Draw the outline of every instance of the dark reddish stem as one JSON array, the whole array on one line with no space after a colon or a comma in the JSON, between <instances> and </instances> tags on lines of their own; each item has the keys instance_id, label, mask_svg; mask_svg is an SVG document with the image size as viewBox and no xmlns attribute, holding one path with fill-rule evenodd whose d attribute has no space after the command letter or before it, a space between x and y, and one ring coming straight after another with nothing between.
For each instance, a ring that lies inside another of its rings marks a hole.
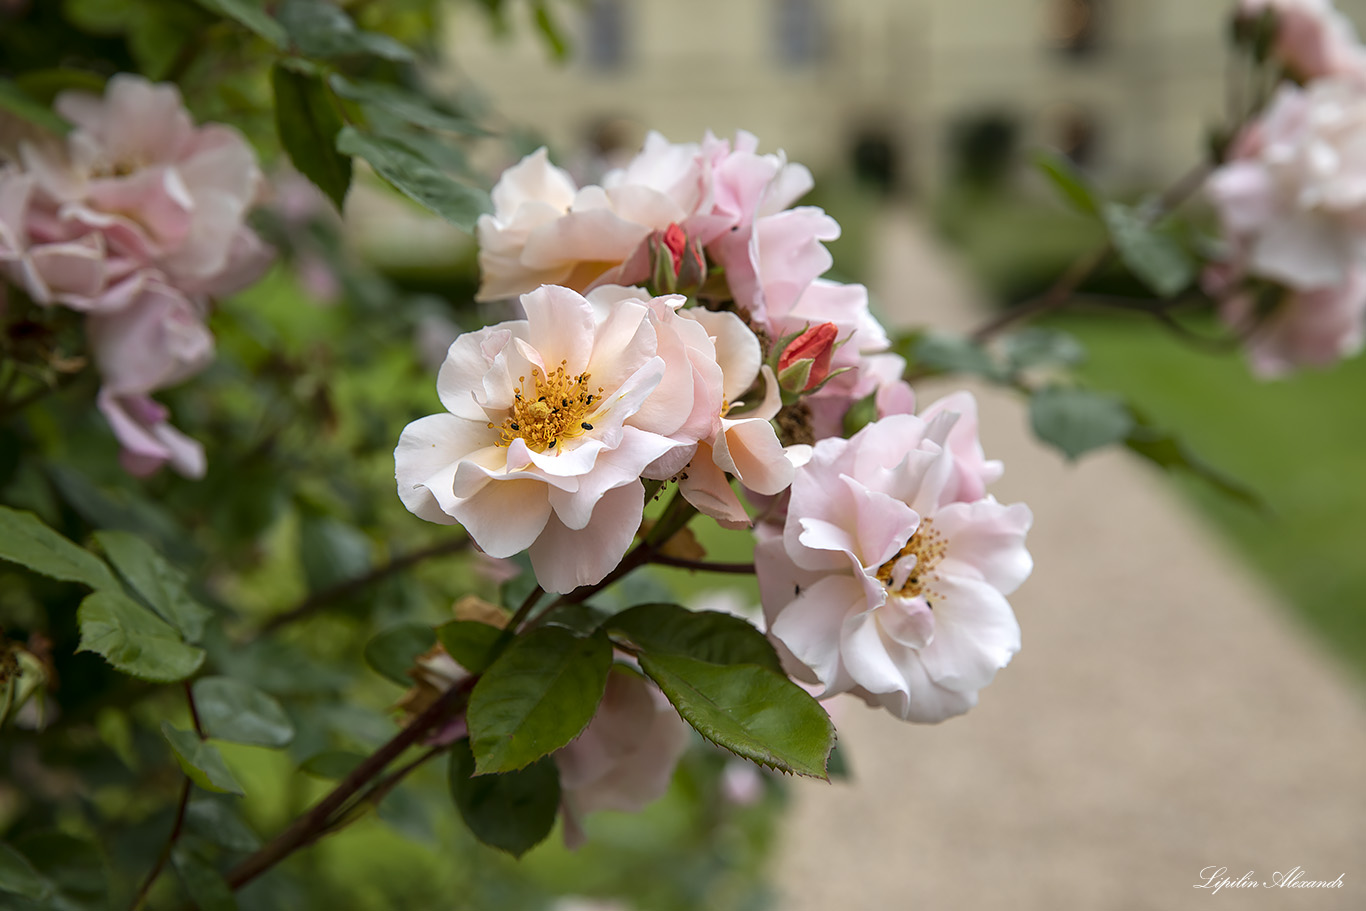
<instances>
[{"instance_id":1,"label":"dark reddish stem","mask_svg":"<svg viewBox=\"0 0 1366 911\"><path fill-rule=\"evenodd\" d=\"M193 782L188 777L184 777L172 827L165 844L156 861L144 879L135 896L131 908L135 911L143 905L152 887L163 871L182 832ZM201 741L207 738L195 701L190 681L184 681L183 686L194 730Z\"/></svg>"},{"instance_id":2,"label":"dark reddish stem","mask_svg":"<svg viewBox=\"0 0 1366 911\"><path fill-rule=\"evenodd\" d=\"M363 761L314 806L268 843L229 871L226 878L228 885L235 890L245 885L276 865L297 850L310 844L329 831L338 813L344 809L350 800L399 756L459 710L477 678L471 677L447 690L440 698L411 721L392 738Z\"/></svg>"},{"instance_id":3,"label":"dark reddish stem","mask_svg":"<svg viewBox=\"0 0 1366 911\"><path fill-rule=\"evenodd\" d=\"M400 556L364 575L340 582L310 595L294 607L272 617L254 634L253 639L307 617L320 610L357 593L386 578L434 557L453 554L470 547L470 539L466 537L452 539Z\"/></svg>"},{"instance_id":4,"label":"dark reddish stem","mask_svg":"<svg viewBox=\"0 0 1366 911\"><path fill-rule=\"evenodd\" d=\"M755 570L754 563L730 563L699 561L667 556L662 554L656 554L651 558L651 562L661 565L685 569L726 574L753 574Z\"/></svg>"}]
</instances>

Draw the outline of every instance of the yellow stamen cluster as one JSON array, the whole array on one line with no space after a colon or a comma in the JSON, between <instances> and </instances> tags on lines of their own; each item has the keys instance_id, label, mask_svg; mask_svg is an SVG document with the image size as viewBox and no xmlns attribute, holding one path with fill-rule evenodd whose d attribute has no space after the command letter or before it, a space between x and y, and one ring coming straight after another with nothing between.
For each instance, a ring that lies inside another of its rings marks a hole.
<instances>
[{"instance_id":1,"label":"yellow stamen cluster","mask_svg":"<svg viewBox=\"0 0 1366 911\"><path fill-rule=\"evenodd\" d=\"M501 425L497 445L506 447L515 439L521 438L531 450L538 452L553 450L562 441L574 438L594 428L589 419L597 410L603 391L601 386L590 392L588 372L572 376L564 370L567 362L562 361L553 373L545 374L537 367L532 367L530 388L526 376L521 376L510 414Z\"/></svg>"},{"instance_id":2,"label":"yellow stamen cluster","mask_svg":"<svg viewBox=\"0 0 1366 911\"><path fill-rule=\"evenodd\" d=\"M933 570L944 557L948 545L944 536L932 527L932 519L925 517L916 531L898 553L879 568L875 576L894 594L907 598L913 598L923 594L934 577ZM897 562L910 554L916 558L910 574L899 588L893 589L894 568Z\"/></svg>"},{"instance_id":3,"label":"yellow stamen cluster","mask_svg":"<svg viewBox=\"0 0 1366 911\"><path fill-rule=\"evenodd\" d=\"M121 178L128 176L148 165L138 158L98 162L92 169L91 176L96 179Z\"/></svg>"}]
</instances>

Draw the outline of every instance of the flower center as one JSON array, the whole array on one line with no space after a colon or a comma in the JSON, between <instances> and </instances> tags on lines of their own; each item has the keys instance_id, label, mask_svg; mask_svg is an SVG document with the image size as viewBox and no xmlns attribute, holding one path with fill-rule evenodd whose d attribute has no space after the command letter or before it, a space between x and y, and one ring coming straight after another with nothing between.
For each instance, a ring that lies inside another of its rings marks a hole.
<instances>
[{"instance_id":1,"label":"flower center","mask_svg":"<svg viewBox=\"0 0 1366 911\"><path fill-rule=\"evenodd\" d=\"M107 159L96 163L92 169L90 176L95 179L116 178L124 178L145 167L149 164L136 157L126 159Z\"/></svg>"},{"instance_id":2,"label":"flower center","mask_svg":"<svg viewBox=\"0 0 1366 911\"><path fill-rule=\"evenodd\" d=\"M943 535L933 528L933 519L924 518L916 531L898 553L877 569L876 578L884 584L891 593L908 598L918 597L924 593L929 583L934 579L933 570L942 560L946 552L947 542Z\"/></svg>"},{"instance_id":3,"label":"flower center","mask_svg":"<svg viewBox=\"0 0 1366 911\"><path fill-rule=\"evenodd\" d=\"M532 367L530 388L525 376L519 377L519 385L509 417L503 421L496 445L506 447L515 439L522 438L530 449L540 453L554 449L561 441L574 438L594 428L588 419L595 411L594 402L601 397L602 387L590 392L588 372L575 375L567 374L563 360L553 373L545 374L537 367Z\"/></svg>"}]
</instances>

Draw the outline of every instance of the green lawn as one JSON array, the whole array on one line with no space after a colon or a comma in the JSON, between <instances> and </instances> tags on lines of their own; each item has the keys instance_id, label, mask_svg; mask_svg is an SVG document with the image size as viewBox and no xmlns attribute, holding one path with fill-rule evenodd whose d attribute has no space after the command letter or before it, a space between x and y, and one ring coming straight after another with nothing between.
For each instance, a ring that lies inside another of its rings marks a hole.
<instances>
[{"instance_id":1,"label":"green lawn","mask_svg":"<svg viewBox=\"0 0 1366 911\"><path fill-rule=\"evenodd\" d=\"M1366 426L1360 406L1366 394L1366 358L1358 358L1328 371L1303 373L1277 382L1258 382L1239 358L1197 352L1167 333L1140 321L1072 318L1058 324L1085 340L1092 356L1082 372L1093 385L1123 393L1161 424L1179 433L1207 460L1256 489L1270 506L1270 515L1260 515L1197 483L1179 482L1206 517L1235 542L1264 580L1323 642L1359 674L1366 676Z\"/></svg>"}]
</instances>

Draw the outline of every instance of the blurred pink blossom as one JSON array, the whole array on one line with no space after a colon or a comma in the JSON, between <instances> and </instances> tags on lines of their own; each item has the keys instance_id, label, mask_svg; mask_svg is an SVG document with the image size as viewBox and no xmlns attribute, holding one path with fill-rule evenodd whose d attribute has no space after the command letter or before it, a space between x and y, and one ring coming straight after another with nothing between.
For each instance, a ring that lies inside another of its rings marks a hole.
<instances>
[{"instance_id":1,"label":"blurred pink blossom","mask_svg":"<svg viewBox=\"0 0 1366 911\"><path fill-rule=\"evenodd\" d=\"M1228 249L1226 260L1206 273L1205 286L1224 301L1220 315L1235 328L1242 329L1256 313L1251 301L1266 297L1247 283L1264 279L1286 287L1251 339L1252 366L1263 375L1279 374L1299 364L1324 364L1361 349L1362 274L1366 267L1366 94L1361 83L1340 78L1318 80L1303 88L1284 84L1262 118L1241 133L1232 148L1230 159L1210 176L1205 191L1218 211Z\"/></svg>"},{"instance_id":2,"label":"blurred pink blossom","mask_svg":"<svg viewBox=\"0 0 1366 911\"><path fill-rule=\"evenodd\" d=\"M123 466L133 475L148 475L166 463L187 477L202 477L205 467L202 447L168 424L168 411L150 398L150 393L176 384L201 371L213 358L214 341L197 306L176 290L155 280L145 285L131 303L118 310L94 312L87 319L87 333L102 383L98 403L121 445Z\"/></svg>"},{"instance_id":3,"label":"blurred pink blossom","mask_svg":"<svg viewBox=\"0 0 1366 911\"><path fill-rule=\"evenodd\" d=\"M237 130L217 123L195 127L174 85L155 85L136 75L118 74L110 79L103 97L68 91L58 96L54 107L76 127L67 137L64 156L55 155L48 147L26 143L20 148L24 170L32 177L40 205L53 207L58 223L100 235L111 254L161 272L167 282L187 294L225 295L257 281L271 260L271 253L243 221L265 186L252 149Z\"/></svg>"},{"instance_id":4,"label":"blurred pink blossom","mask_svg":"<svg viewBox=\"0 0 1366 911\"><path fill-rule=\"evenodd\" d=\"M1366 77L1366 56L1351 21L1333 6L1330 0L1240 0L1239 14L1246 17L1257 17L1270 9L1276 16L1276 30L1273 51L1277 59L1296 76L1305 80L1344 75Z\"/></svg>"},{"instance_id":5,"label":"blurred pink blossom","mask_svg":"<svg viewBox=\"0 0 1366 911\"><path fill-rule=\"evenodd\" d=\"M638 811L665 794L678 761L690 741L690 730L658 688L634 671L619 667L612 669L597 713L583 732L567 746L553 754L560 771L565 841L570 848L578 847L586 839L582 827L583 816L596 810Z\"/></svg>"}]
</instances>

